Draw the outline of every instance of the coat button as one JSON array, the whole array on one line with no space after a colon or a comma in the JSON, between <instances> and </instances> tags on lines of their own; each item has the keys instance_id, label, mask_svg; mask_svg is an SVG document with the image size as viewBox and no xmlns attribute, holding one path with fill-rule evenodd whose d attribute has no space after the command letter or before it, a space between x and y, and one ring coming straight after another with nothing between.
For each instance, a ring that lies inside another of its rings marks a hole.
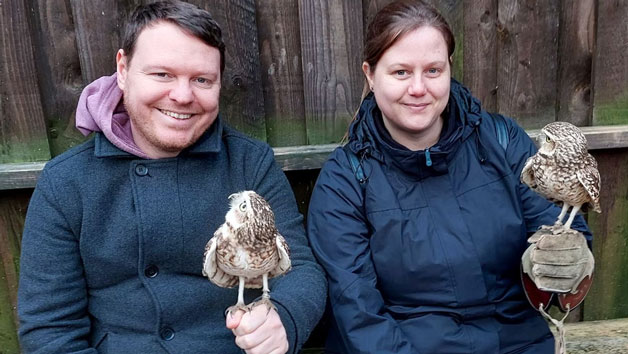
<instances>
[{"instance_id":1,"label":"coat button","mask_svg":"<svg viewBox=\"0 0 628 354\"><path fill-rule=\"evenodd\" d=\"M174 330L168 327L161 328L160 335L163 340L169 341L172 340L175 336L175 334Z\"/></svg>"},{"instance_id":2,"label":"coat button","mask_svg":"<svg viewBox=\"0 0 628 354\"><path fill-rule=\"evenodd\" d=\"M145 268L145 276L149 278L153 278L157 276L159 271L158 267L154 265L150 265Z\"/></svg>"},{"instance_id":3,"label":"coat button","mask_svg":"<svg viewBox=\"0 0 628 354\"><path fill-rule=\"evenodd\" d=\"M146 176L148 173L148 168L144 165L140 164L135 167L135 173L139 176Z\"/></svg>"}]
</instances>

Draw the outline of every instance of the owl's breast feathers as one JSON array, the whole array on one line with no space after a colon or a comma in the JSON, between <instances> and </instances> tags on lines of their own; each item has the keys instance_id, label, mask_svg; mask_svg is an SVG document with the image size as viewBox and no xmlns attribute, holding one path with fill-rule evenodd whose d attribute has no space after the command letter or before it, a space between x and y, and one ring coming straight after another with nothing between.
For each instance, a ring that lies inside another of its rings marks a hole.
<instances>
[{"instance_id":1,"label":"owl's breast feathers","mask_svg":"<svg viewBox=\"0 0 628 354\"><path fill-rule=\"evenodd\" d=\"M237 277L242 276L246 278L246 288L260 288L262 284L262 275L268 273L270 278L286 273L290 268L289 250L284 238L277 232L273 225L272 230L264 230L253 227L242 226L235 230L229 223L224 223L218 230L208 245L215 239L215 262L220 272L215 272L222 277L222 273L230 276L233 280L225 283L230 287L237 285ZM211 276L207 277L218 285L223 286L213 280Z\"/></svg>"},{"instance_id":2,"label":"owl's breast feathers","mask_svg":"<svg viewBox=\"0 0 628 354\"><path fill-rule=\"evenodd\" d=\"M586 211L591 206L595 212L600 212L599 198L600 182L600 178L595 159L588 152L585 160L580 163L558 164L542 155L537 154L529 158L526 163L521 175L521 181L543 197L553 202L560 204L564 202L570 205L583 205L582 211Z\"/></svg>"}]
</instances>

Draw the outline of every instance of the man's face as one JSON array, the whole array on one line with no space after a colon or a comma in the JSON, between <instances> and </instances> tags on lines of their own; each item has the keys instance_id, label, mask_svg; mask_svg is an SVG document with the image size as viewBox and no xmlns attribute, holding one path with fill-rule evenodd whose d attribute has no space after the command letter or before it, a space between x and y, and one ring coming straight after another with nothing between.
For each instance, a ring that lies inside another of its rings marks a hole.
<instances>
[{"instance_id":1,"label":"man's face","mask_svg":"<svg viewBox=\"0 0 628 354\"><path fill-rule=\"evenodd\" d=\"M122 49L117 54L118 85L123 92L124 103L130 117L134 141L140 149L151 158L163 158L176 156L184 149L195 143L215 120L219 111L220 75L220 53L218 49L185 32L177 25L167 22L159 22L143 29L138 37L131 62Z\"/></svg>"}]
</instances>

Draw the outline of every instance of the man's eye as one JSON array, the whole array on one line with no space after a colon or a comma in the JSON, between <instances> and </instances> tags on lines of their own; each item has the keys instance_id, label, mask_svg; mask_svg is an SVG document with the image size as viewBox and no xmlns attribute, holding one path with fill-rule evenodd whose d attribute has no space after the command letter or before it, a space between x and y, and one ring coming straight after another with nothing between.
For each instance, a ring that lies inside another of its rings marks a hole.
<instances>
[{"instance_id":1,"label":"man's eye","mask_svg":"<svg viewBox=\"0 0 628 354\"><path fill-rule=\"evenodd\" d=\"M432 76L430 77L438 76L441 72L441 70L437 68L431 68L427 70L427 75Z\"/></svg>"},{"instance_id":2,"label":"man's eye","mask_svg":"<svg viewBox=\"0 0 628 354\"><path fill-rule=\"evenodd\" d=\"M407 71L405 70L398 70L394 73L398 76L403 76L407 74Z\"/></svg>"}]
</instances>

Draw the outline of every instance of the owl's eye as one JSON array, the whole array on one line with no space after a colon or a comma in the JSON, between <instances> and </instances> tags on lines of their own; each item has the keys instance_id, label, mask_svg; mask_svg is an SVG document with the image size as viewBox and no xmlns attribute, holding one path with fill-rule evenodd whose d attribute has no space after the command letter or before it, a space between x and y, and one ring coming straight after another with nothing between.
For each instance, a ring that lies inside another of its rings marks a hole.
<instances>
[{"instance_id":1,"label":"owl's eye","mask_svg":"<svg viewBox=\"0 0 628 354\"><path fill-rule=\"evenodd\" d=\"M239 206L239 210L242 212L246 211L247 205L246 207L246 202L242 202Z\"/></svg>"},{"instance_id":2,"label":"owl's eye","mask_svg":"<svg viewBox=\"0 0 628 354\"><path fill-rule=\"evenodd\" d=\"M549 136L546 136L546 140L545 138L546 142L550 143L548 142L551 142L551 140Z\"/></svg>"}]
</instances>

